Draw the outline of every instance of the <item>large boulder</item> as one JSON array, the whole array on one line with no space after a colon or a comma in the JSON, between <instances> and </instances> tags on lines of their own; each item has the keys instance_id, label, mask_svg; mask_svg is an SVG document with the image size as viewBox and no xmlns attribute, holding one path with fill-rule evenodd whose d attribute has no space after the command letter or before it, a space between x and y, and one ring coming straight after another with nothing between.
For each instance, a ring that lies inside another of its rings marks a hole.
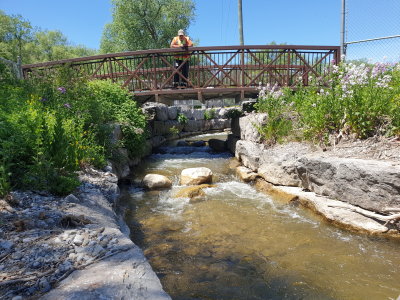
<instances>
[{"instance_id":1,"label":"large boulder","mask_svg":"<svg viewBox=\"0 0 400 300\"><path fill-rule=\"evenodd\" d=\"M200 140L201 141L196 141L190 144L192 145L189 146L196 147L202 147L206 146L206 143L205 142Z\"/></svg>"},{"instance_id":2,"label":"large boulder","mask_svg":"<svg viewBox=\"0 0 400 300\"><path fill-rule=\"evenodd\" d=\"M237 167L236 168L236 172L240 179L246 182L254 181L258 176L259 175L251 170L251 169L241 166Z\"/></svg>"},{"instance_id":3,"label":"large boulder","mask_svg":"<svg viewBox=\"0 0 400 300\"><path fill-rule=\"evenodd\" d=\"M291 153L286 152L282 152L279 150L264 150L261 155L261 157L258 172L259 175L269 182L277 185L294 186L301 186L301 181L297 173L296 167L297 157L299 155L295 152Z\"/></svg>"},{"instance_id":4,"label":"large boulder","mask_svg":"<svg viewBox=\"0 0 400 300\"><path fill-rule=\"evenodd\" d=\"M149 174L145 176L142 182L143 186L151 190L156 189L163 189L172 187L172 182L166 176L155 174Z\"/></svg>"},{"instance_id":5,"label":"large boulder","mask_svg":"<svg viewBox=\"0 0 400 300\"><path fill-rule=\"evenodd\" d=\"M230 128L231 127L231 123L230 120L226 119L211 119L210 122L210 129L213 130L221 130L226 128Z\"/></svg>"},{"instance_id":6,"label":"large boulder","mask_svg":"<svg viewBox=\"0 0 400 300\"><path fill-rule=\"evenodd\" d=\"M261 138L261 136L257 128L261 128L263 126L267 124L268 118L267 114L263 113L259 114L250 114L247 116L239 118L240 134L241 139L244 140L254 142L259 142ZM237 132L235 129L235 133L237 134Z\"/></svg>"},{"instance_id":7,"label":"large boulder","mask_svg":"<svg viewBox=\"0 0 400 300\"><path fill-rule=\"evenodd\" d=\"M177 118L178 110L177 112L177 107L173 106L169 107L168 108L168 119L171 120L175 120Z\"/></svg>"},{"instance_id":8,"label":"large boulder","mask_svg":"<svg viewBox=\"0 0 400 300\"><path fill-rule=\"evenodd\" d=\"M262 152L263 148L263 146L264 145L255 143L248 141L240 140L236 142L235 156L236 158L243 163L243 165L253 170L253 171L257 171L259 167L260 163L260 156Z\"/></svg>"},{"instance_id":9,"label":"large boulder","mask_svg":"<svg viewBox=\"0 0 400 300\"><path fill-rule=\"evenodd\" d=\"M217 151L226 151L228 150L227 145L227 141L216 139L210 139L208 142L210 148Z\"/></svg>"},{"instance_id":10,"label":"large boulder","mask_svg":"<svg viewBox=\"0 0 400 300\"><path fill-rule=\"evenodd\" d=\"M183 131L188 132L195 132L200 131L199 121L193 120L188 120L184 127Z\"/></svg>"},{"instance_id":11,"label":"large boulder","mask_svg":"<svg viewBox=\"0 0 400 300\"><path fill-rule=\"evenodd\" d=\"M231 130L233 135L240 138L241 134L239 120L241 118L237 117L236 118L232 118L231 121Z\"/></svg>"},{"instance_id":12,"label":"large boulder","mask_svg":"<svg viewBox=\"0 0 400 300\"><path fill-rule=\"evenodd\" d=\"M296 166L298 174L302 182L302 186L320 195L326 196L332 199L336 199L370 210L378 212L384 212L385 207L391 207L400 208L400 165L393 166L391 162L373 161L369 161L357 159L350 159L333 157L329 158L321 157L307 157L305 156L298 159Z\"/></svg>"},{"instance_id":13,"label":"large boulder","mask_svg":"<svg viewBox=\"0 0 400 300\"><path fill-rule=\"evenodd\" d=\"M201 168L192 168L184 169L181 173L181 180L180 178L181 185L199 185L205 183L212 182L212 172L210 169L203 167L199 167Z\"/></svg>"},{"instance_id":14,"label":"large boulder","mask_svg":"<svg viewBox=\"0 0 400 300\"><path fill-rule=\"evenodd\" d=\"M164 143L166 141L165 137L161 136L155 136L152 138L153 142L153 147L157 147Z\"/></svg>"},{"instance_id":15,"label":"large boulder","mask_svg":"<svg viewBox=\"0 0 400 300\"><path fill-rule=\"evenodd\" d=\"M203 131L209 131L211 127L211 121L209 120L202 120L197 122L200 122L200 130Z\"/></svg>"},{"instance_id":16,"label":"large boulder","mask_svg":"<svg viewBox=\"0 0 400 300\"><path fill-rule=\"evenodd\" d=\"M231 134L228 135L227 144L228 150L229 150L234 154L235 154L236 148L236 144L240 139L241 138Z\"/></svg>"},{"instance_id":17,"label":"large boulder","mask_svg":"<svg viewBox=\"0 0 400 300\"><path fill-rule=\"evenodd\" d=\"M148 138L152 138L154 135L153 131L154 123L153 121L148 121L146 124L145 132L148 134Z\"/></svg>"},{"instance_id":18,"label":"large boulder","mask_svg":"<svg viewBox=\"0 0 400 300\"><path fill-rule=\"evenodd\" d=\"M155 136L161 135L165 136L167 135L171 135L171 128L175 127L179 131L183 131L181 130L185 127L177 121L175 120L168 120L164 122L160 121L154 121L154 127L153 132Z\"/></svg>"},{"instance_id":19,"label":"large boulder","mask_svg":"<svg viewBox=\"0 0 400 300\"><path fill-rule=\"evenodd\" d=\"M148 119L153 119L157 121L164 121L168 120L168 106L164 104L160 103L152 102L148 102L143 105L142 108L143 113L146 115ZM154 113L155 110L155 115Z\"/></svg>"}]
</instances>

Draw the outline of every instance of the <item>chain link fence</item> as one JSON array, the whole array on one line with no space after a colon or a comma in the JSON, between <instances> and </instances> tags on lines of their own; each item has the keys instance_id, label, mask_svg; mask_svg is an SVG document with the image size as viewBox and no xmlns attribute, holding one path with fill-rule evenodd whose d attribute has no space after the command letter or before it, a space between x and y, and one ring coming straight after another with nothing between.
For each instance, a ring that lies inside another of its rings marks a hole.
<instances>
[{"instance_id":1,"label":"chain link fence","mask_svg":"<svg viewBox=\"0 0 400 300\"><path fill-rule=\"evenodd\" d=\"M5 67L5 69L1 68L0 69L3 72L7 72L13 75L18 79L22 79L22 71L21 60L19 56L18 58L18 62L16 63L0 57L0 63L4 65Z\"/></svg>"},{"instance_id":2,"label":"chain link fence","mask_svg":"<svg viewBox=\"0 0 400 300\"><path fill-rule=\"evenodd\" d=\"M400 0L346 0L345 11L345 52L347 61L362 61L366 62L370 59L374 62L384 62L396 63L400 62Z\"/></svg>"}]
</instances>

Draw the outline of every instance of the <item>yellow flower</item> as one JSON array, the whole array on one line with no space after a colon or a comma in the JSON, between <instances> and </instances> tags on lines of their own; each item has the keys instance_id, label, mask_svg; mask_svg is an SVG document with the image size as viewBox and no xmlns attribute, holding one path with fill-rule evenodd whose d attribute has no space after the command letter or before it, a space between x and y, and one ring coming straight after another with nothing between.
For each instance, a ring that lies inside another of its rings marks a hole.
<instances>
[{"instance_id":1,"label":"yellow flower","mask_svg":"<svg viewBox=\"0 0 400 300\"><path fill-rule=\"evenodd\" d=\"M78 141L76 141L76 144L78 144Z\"/></svg>"}]
</instances>

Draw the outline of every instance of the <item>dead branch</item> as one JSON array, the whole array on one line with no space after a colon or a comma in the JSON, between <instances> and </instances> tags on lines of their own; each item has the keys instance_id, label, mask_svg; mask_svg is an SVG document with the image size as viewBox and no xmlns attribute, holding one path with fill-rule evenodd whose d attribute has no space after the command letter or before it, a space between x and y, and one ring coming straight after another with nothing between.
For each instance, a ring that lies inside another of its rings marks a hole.
<instances>
[{"instance_id":1,"label":"dead branch","mask_svg":"<svg viewBox=\"0 0 400 300\"><path fill-rule=\"evenodd\" d=\"M0 282L0 286L25 282L37 279L50 274L55 271L55 269L42 273L36 274L36 276L26 278L22 278Z\"/></svg>"},{"instance_id":2,"label":"dead branch","mask_svg":"<svg viewBox=\"0 0 400 300\"><path fill-rule=\"evenodd\" d=\"M346 209L356 212L365 216L386 222L384 225L386 226L389 222L393 221L394 224L400 221L400 214L396 214L388 216L381 215L376 213L359 208L344 204L329 204L328 207L334 207Z\"/></svg>"}]
</instances>

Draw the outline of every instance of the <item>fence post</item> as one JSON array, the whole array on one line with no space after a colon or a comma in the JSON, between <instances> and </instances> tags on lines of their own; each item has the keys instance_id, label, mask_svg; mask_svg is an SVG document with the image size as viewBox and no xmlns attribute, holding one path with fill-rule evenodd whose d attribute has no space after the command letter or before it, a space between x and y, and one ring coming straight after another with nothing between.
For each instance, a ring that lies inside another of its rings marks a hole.
<instances>
[{"instance_id":1,"label":"fence post","mask_svg":"<svg viewBox=\"0 0 400 300\"><path fill-rule=\"evenodd\" d=\"M18 79L22 79L22 65L21 58L19 55L17 58L17 63L18 73L17 75Z\"/></svg>"}]
</instances>

